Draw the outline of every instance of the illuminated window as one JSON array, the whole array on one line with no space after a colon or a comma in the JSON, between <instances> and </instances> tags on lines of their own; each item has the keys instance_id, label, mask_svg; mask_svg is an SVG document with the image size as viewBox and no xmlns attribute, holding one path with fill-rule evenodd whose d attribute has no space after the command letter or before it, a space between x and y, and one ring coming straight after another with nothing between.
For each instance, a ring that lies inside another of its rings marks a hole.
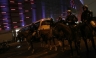
<instances>
[{"instance_id":1,"label":"illuminated window","mask_svg":"<svg viewBox=\"0 0 96 58\"><path fill-rule=\"evenodd\" d=\"M31 4L34 4L32 1Z\"/></svg>"},{"instance_id":2,"label":"illuminated window","mask_svg":"<svg viewBox=\"0 0 96 58\"><path fill-rule=\"evenodd\" d=\"M9 26L5 26L3 27L7 27Z\"/></svg>"},{"instance_id":3,"label":"illuminated window","mask_svg":"<svg viewBox=\"0 0 96 58\"><path fill-rule=\"evenodd\" d=\"M16 9L12 9L10 10L14 10Z\"/></svg>"},{"instance_id":4,"label":"illuminated window","mask_svg":"<svg viewBox=\"0 0 96 58\"><path fill-rule=\"evenodd\" d=\"M19 20L22 21L24 20Z\"/></svg>"},{"instance_id":5,"label":"illuminated window","mask_svg":"<svg viewBox=\"0 0 96 58\"><path fill-rule=\"evenodd\" d=\"M1 28L0 28L1 31L3 29Z\"/></svg>"},{"instance_id":6,"label":"illuminated window","mask_svg":"<svg viewBox=\"0 0 96 58\"><path fill-rule=\"evenodd\" d=\"M14 1L9 1L12 3L14 3Z\"/></svg>"},{"instance_id":7,"label":"illuminated window","mask_svg":"<svg viewBox=\"0 0 96 58\"><path fill-rule=\"evenodd\" d=\"M5 20L7 20L7 18L2 19Z\"/></svg>"},{"instance_id":8,"label":"illuminated window","mask_svg":"<svg viewBox=\"0 0 96 58\"><path fill-rule=\"evenodd\" d=\"M14 26L14 28L17 28L19 26Z\"/></svg>"},{"instance_id":9,"label":"illuminated window","mask_svg":"<svg viewBox=\"0 0 96 58\"><path fill-rule=\"evenodd\" d=\"M32 5L33 3L34 5L34 0L30 0Z\"/></svg>"},{"instance_id":10,"label":"illuminated window","mask_svg":"<svg viewBox=\"0 0 96 58\"><path fill-rule=\"evenodd\" d=\"M19 3L17 4L21 4L23 3Z\"/></svg>"},{"instance_id":11,"label":"illuminated window","mask_svg":"<svg viewBox=\"0 0 96 58\"><path fill-rule=\"evenodd\" d=\"M7 12L2 12L0 13L5 14Z\"/></svg>"},{"instance_id":12,"label":"illuminated window","mask_svg":"<svg viewBox=\"0 0 96 58\"><path fill-rule=\"evenodd\" d=\"M20 13L18 14L22 14L24 13Z\"/></svg>"},{"instance_id":13,"label":"illuminated window","mask_svg":"<svg viewBox=\"0 0 96 58\"><path fill-rule=\"evenodd\" d=\"M7 28L9 28L8 26Z\"/></svg>"},{"instance_id":14,"label":"illuminated window","mask_svg":"<svg viewBox=\"0 0 96 58\"><path fill-rule=\"evenodd\" d=\"M25 10L25 12L29 12L29 10Z\"/></svg>"},{"instance_id":15,"label":"illuminated window","mask_svg":"<svg viewBox=\"0 0 96 58\"><path fill-rule=\"evenodd\" d=\"M31 0L29 1L33 1L35 0Z\"/></svg>"},{"instance_id":16,"label":"illuminated window","mask_svg":"<svg viewBox=\"0 0 96 58\"><path fill-rule=\"evenodd\" d=\"M24 0L27 1L29 0Z\"/></svg>"},{"instance_id":17,"label":"illuminated window","mask_svg":"<svg viewBox=\"0 0 96 58\"><path fill-rule=\"evenodd\" d=\"M14 22L12 23L16 23L18 22Z\"/></svg>"},{"instance_id":18,"label":"illuminated window","mask_svg":"<svg viewBox=\"0 0 96 58\"><path fill-rule=\"evenodd\" d=\"M30 17L25 17L28 18Z\"/></svg>"},{"instance_id":19,"label":"illuminated window","mask_svg":"<svg viewBox=\"0 0 96 58\"><path fill-rule=\"evenodd\" d=\"M5 24L9 24L7 23L2 23Z\"/></svg>"},{"instance_id":20,"label":"illuminated window","mask_svg":"<svg viewBox=\"0 0 96 58\"><path fill-rule=\"evenodd\" d=\"M19 9L22 9L22 7L19 7Z\"/></svg>"},{"instance_id":21,"label":"illuminated window","mask_svg":"<svg viewBox=\"0 0 96 58\"><path fill-rule=\"evenodd\" d=\"M0 6L1 7L6 7L4 6Z\"/></svg>"}]
</instances>

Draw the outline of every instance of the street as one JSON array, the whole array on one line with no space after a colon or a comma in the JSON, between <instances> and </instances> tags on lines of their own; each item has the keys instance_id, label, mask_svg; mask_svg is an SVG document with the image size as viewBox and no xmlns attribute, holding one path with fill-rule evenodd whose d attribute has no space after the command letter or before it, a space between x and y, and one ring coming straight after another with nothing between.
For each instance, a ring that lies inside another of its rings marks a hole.
<instances>
[{"instance_id":1,"label":"street","mask_svg":"<svg viewBox=\"0 0 96 58\"><path fill-rule=\"evenodd\" d=\"M69 48L67 40L65 42L65 46L66 48L64 52L63 53L61 47L58 46L58 50L56 51L55 51L53 46L52 50L48 50L50 49L45 47L40 47L40 43L34 43L34 48L35 50L33 54L30 52L32 51L28 51L28 47L27 42L17 43L18 42L11 44L11 46L9 50L5 52L0 54L0 58L96 58L94 57L96 56L94 50L91 45L91 42L88 40L89 49L90 51L89 55L86 55L86 48L84 43L81 39L82 44L81 42L81 47L80 54L78 57L75 49L75 47L74 50L74 55L71 57L70 52L70 48ZM74 47L74 43L73 42L73 47ZM96 38L95 41L96 43Z\"/></svg>"}]
</instances>

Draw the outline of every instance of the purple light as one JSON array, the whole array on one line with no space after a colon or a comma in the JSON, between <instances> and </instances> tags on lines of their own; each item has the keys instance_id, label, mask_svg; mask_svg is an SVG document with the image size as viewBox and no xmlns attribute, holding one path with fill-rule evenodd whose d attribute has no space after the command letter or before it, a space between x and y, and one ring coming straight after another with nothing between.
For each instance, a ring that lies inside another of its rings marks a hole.
<instances>
[{"instance_id":1,"label":"purple light","mask_svg":"<svg viewBox=\"0 0 96 58\"><path fill-rule=\"evenodd\" d=\"M9 18L9 14L7 13L9 13L8 0L0 0L0 3L2 16L3 20L2 18L4 26L10 27L9 26L9 24L8 24L10 19L6 19L4 18ZM10 30L10 28L7 28L5 27L5 30ZM4 24L5 23L7 24Z\"/></svg>"},{"instance_id":2,"label":"purple light","mask_svg":"<svg viewBox=\"0 0 96 58\"><path fill-rule=\"evenodd\" d=\"M75 4L74 0L71 0L70 3L72 8L77 9L75 8Z\"/></svg>"},{"instance_id":3,"label":"purple light","mask_svg":"<svg viewBox=\"0 0 96 58\"><path fill-rule=\"evenodd\" d=\"M42 2L42 18L45 18L45 4L46 3Z\"/></svg>"},{"instance_id":4,"label":"purple light","mask_svg":"<svg viewBox=\"0 0 96 58\"><path fill-rule=\"evenodd\" d=\"M4 7L0 9L2 10L0 11L7 12L9 11L8 7Z\"/></svg>"},{"instance_id":5,"label":"purple light","mask_svg":"<svg viewBox=\"0 0 96 58\"><path fill-rule=\"evenodd\" d=\"M83 4L84 4L84 1L82 0L79 1Z\"/></svg>"},{"instance_id":6,"label":"purple light","mask_svg":"<svg viewBox=\"0 0 96 58\"><path fill-rule=\"evenodd\" d=\"M6 7L4 6L0 6L1 7Z\"/></svg>"},{"instance_id":7,"label":"purple light","mask_svg":"<svg viewBox=\"0 0 96 58\"><path fill-rule=\"evenodd\" d=\"M32 22L35 22L36 20L36 8L35 10L36 6L33 2L35 0L30 0L31 4L32 9L31 7L32 13Z\"/></svg>"},{"instance_id":8,"label":"purple light","mask_svg":"<svg viewBox=\"0 0 96 58\"><path fill-rule=\"evenodd\" d=\"M6 0L0 0L1 3L2 1L4 5L4 2L9 2Z\"/></svg>"},{"instance_id":9,"label":"purple light","mask_svg":"<svg viewBox=\"0 0 96 58\"><path fill-rule=\"evenodd\" d=\"M18 6L20 7L18 7L21 20L22 20L21 26L25 26L24 17L24 13L23 15L24 12L22 8L22 1L24 0L18 0Z\"/></svg>"},{"instance_id":10,"label":"purple light","mask_svg":"<svg viewBox=\"0 0 96 58\"><path fill-rule=\"evenodd\" d=\"M33 18L32 22L35 22L36 20L36 10L34 9L32 9L32 13L33 17L32 20Z\"/></svg>"},{"instance_id":11,"label":"purple light","mask_svg":"<svg viewBox=\"0 0 96 58\"><path fill-rule=\"evenodd\" d=\"M50 17L53 18L53 15L51 11Z\"/></svg>"},{"instance_id":12,"label":"purple light","mask_svg":"<svg viewBox=\"0 0 96 58\"><path fill-rule=\"evenodd\" d=\"M22 26L24 26L23 23Z\"/></svg>"}]
</instances>

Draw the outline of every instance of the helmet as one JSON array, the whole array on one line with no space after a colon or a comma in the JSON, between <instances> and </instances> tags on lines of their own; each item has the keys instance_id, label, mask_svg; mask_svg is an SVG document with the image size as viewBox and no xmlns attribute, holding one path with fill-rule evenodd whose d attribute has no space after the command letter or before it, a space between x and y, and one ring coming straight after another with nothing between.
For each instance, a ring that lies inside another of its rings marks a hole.
<instances>
[{"instance_id":1,"label":"helmet","mask_svg":"<svg viewBox=\"0 0 96 58\"><path fill-rule=\"evenodd\" d=\"M88 6L87 5L83 5L83 10L85 7L88 11Z\"/></svg>"},{"instance_id":2,"label":"helmet","mask_svg":"<svg viewBox=\"0 0 96 58\"><path fill-rule=\"evenodd\" d=\"M72 13L72 11L71 10L67 10L67 13Z\"/></svg>"}]
</instances>

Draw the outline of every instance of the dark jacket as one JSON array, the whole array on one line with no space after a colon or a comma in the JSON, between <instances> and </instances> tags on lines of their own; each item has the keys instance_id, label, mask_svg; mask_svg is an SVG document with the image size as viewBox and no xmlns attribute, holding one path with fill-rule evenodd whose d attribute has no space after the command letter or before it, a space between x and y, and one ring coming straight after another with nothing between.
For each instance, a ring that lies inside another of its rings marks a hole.
<instances>
[{"instance_id":1,"label":"dark jacket","mask_svg":"<svg viewBox=\"0 0 96 58\"><path fill-rule=\"evenodd\" d=\"M71 25L77 24L75 22L79 21L78 20L76 16L72 14L73 15L68 15L65 20L67 20L65 21Z\"/></svg>"},{"instance_id":2,"label":"dark jacket","mask_svg":"<svg viewBox=\"0 0 96 58\"><path fill-rule=\"evenodd\" d=\"M87 11L82 12L81 17L81 21L84 22L90 22L91 19L93 15L94 14L89 11L90 10L85 10Z\"/></svg>"}]
</instances>

